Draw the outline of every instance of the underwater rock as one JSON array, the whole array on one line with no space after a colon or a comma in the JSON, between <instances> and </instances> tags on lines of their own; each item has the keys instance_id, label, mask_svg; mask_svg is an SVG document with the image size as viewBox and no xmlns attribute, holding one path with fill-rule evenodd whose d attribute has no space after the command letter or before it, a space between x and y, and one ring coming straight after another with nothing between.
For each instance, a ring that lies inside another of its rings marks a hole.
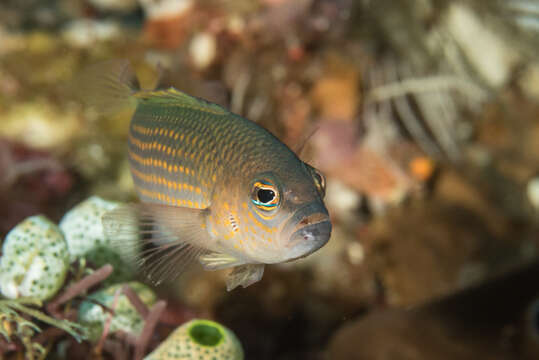
<instances>
[{"instance_id":1,"label":"underwater rock","mask_svg":"<svg viewBox=\"0 0 539 360\"><path fill-rule=\"evenodd\" d=\"M318 109L321 117L327 120L353 122L357 116L360 99L359 84L360 76L357 65L335 55L330 57L325 73L316 83L313 88L311 95L314 106Z\"/></svg>"},{"instance_id":2,"label":"underwater rock","mask_svg":"<svg viewBox=\"0 0 539 360\"><path fill-rule=\"evenodd\" d=\"M349 304L354 307L358 307L376 303L378 294L376 279L377 274L372 271L367 264L365 250L363 244L354 238L356 236L361 240L361 235L357 236L339 222L334 225L330 242L324 247L324 251L314 254L298 263L296 268L308 270L311 278L308 284L308 289L319 296L338 299L344 304ZM353 223L350 219L349 226Z\"/></svg>"},{"instance_id":3,"label":"underwater rock","mask_svg":"<svg viewBox=\"0 0 539 360\"><path fill-rule=\"evenodd\" d=\"M146 39L155 46L167 49L173 49L182 44L185 39L189 26L190 15L193 7L193 0L166 0L162 1L150 0L140 0L140 3L144 10L147 18L144 27L144 34Z\"/></svg>"},{"instance_id":4,"label":"underwater rock","mask_svg":"<svg viewBox=\"0 0 539 360\"><path fill-rule=\"evenodd\" d=\"M0 261L0 291L7 298L33 297L42 300L48 299L55 295L64 282L69 265L69 257L67 245L61 232L57 226L43 216L33 216L28 218L11 230L4 241Z\"/></svg>"},{"instance_id":5,"label":"underwater rock","mask_svg":"<svg viewBox=\"0 0 539 360\"><path fill-rule=\"evenodd\" d=\"M361 136L359 126L353 122L337 121L321 121L317 127L317 131L313 134L311 142L315 155L315 165L328 177L337 179L345 185L365 196L375 205L380 205L375 210L383 210L387 205L392 206L400 204L405 198L420 191L426 182L430 180L434 172L434 162L409 141L395 140L390 144L382 145L367 141L366 136Z\"/></svg>"},{"instance_id":6,"label":"underwater rock","mask_svg":"<svg viewBox=\"0 0 539 360\"><path fill-rule=\"evenodd\" d=\"M23 35L16 33L11 32L6 30L3 26L0 26L0 41L2 44L2 48L0 48L0 55L5 55L14 52L19 51L24 48L25 45Z\"/></svg>"},{"instance_id":7,"label":"underwater rock","mask_svg":"<svg viewBox=\"0 0 539 360\"><path fill-rule=\"evenodd\" d=\"M189 48L189 54L192 62L197 69L203 70L209 66L213 63L216 57L217 53L217 43L216 39L214 35L208 32L203 32L195 35L191 41Z\"/></svg>"},{"instance_id":8,"label":"underwater rock","mask_svg":"<svg viewBox=\"0 0 539 360\"><path fill-rule=\"evenodd\" d=\"M338 331L329 346L329 359L336 360L381 360L385 359L400 360L425 360L429 359L448 360L456 359L467 360L481 359L502 360L512 359L502 352L497 354L483 344L474 344L473 340L464 341L460 336L457 340L452 337L450 331L440 319L434 319L424 314L413 311L394 310L375 311L355 322L347 324ZM487 352L489 356L481 356ZM497 350L502 350L497 346Z\"/></svg>"},{"instance_id":9,"label":"underwater rock","mask_svg":"<svg viewBox=\"0 0 539 360\"><path fill-rule=\"evenodd\" d=\"M144 320L121 290L124 285L128 285L138 296L146 306L150 307L156 302L157 298L154 292L147 286L141 283L132 281L126 284L116 284L94 293L88 296L89 301L85 301L80 304L78 311L78 322L88 329L87 337L92 341L97 341L103 332L104 325L108 318L112 316L110 324L109 333L113 334L118 331L123 331L138 337L144 326ZM105 307L114 311L114 316L106 310L100 304L104 305Z\"/></svg>"},{"instance_id":10,"label":"underwater rock","mask_svg":"<svg viewBox=\"0 0 539 360\"><path fill-rule=\"evenodd\" d=\"M539 118L539 108L538 104L528 100L518 91L504 93L499 102L490 104L486 107L478 121L475 149L479 151L480 155L476 161L479 166L469 167L466 171L466 176L471 180L490 202L488 207L496 209L501 213L501 220L507 221L522 221L525 217L533 222L537 214L532 210L530 199L526 187L528 182L537 175L539 167L539 122L529 120ZM512 233L507 235L514 238L516 234Z\"/></svg>"},{"instance_id":11,"label":"underwater rock","mask_svg":"<svg viewBox=\"0 0 539 360\"><path fill-rule=\"evenodd\" d=\"M79 204L65 214L60 223L59 227L63 231L69 251L70 261L72 262L79 258L84 257L97 267L107 264L113 265L114 271L104 283L111 283L121 281L125 281L131 278L133 273L129 266L123 261L119 255L113 248L110 241L103 232L102 217L105 213L120 205L117 203L104 200L96 196L92 196Z\"/></svg>"},{"instance_id":12,"label":"underwater rock","mask_svg":"<svg viewBox=\"0 0 539 360\"><path fill-rule=\"evenodd\" d=\"M67 24L62 31L62 36L66 43L76 48L88 48L94 46L98 43L109 41L116 39L120 36L122 32L120 27L117 23L110 21L100 21L85 19L78 19Z\"/></svg>"},{"instance_id":13,"label":"underwater rock","mask_svg":"<svg viewBox=\"0 0 539 360\"><path fill-rule=\"evenodd\" d=\"M109 12L114 12L127 13L133 11L137 8L138 4L138 0L87 0L90 4L94 6L98 9L102 11Z\"/></svg>"},{"instance_id":14,"label":"underwater rock","mask_svg":"<svg viewBox=\"0 0 539 360\"><path fill-rule=\"evenodd\" d=\"M64 16L59 5L60 1L41 0L15 1L8 0L0 2L0 24L1 24L12 29L35 27L54 27L63 20Z\"/></svg>"},{"instance_id":15,"label":"underwater rock","mask_svg":"<svg viewBox=\"0 0 539 360\"><path fill-rule=\"evenodd\" d=\"M317 130L312 137L312 144L316 153L317 164L321 170L330 173L335 171L332 169L340 168L341 163L347 163L352 162L360 140L360 135L358 127L356 124L341 122L330 122L324 121L319 124Z\"/></svg>"},{"instance_id":16,"label":"underwater rock","mask_svg":"<svg viewBox=\"0 0 539 360\"><path fill-rule=\"evenodd\" d=\"M67 147L68 143L79 134L82 128L78 117L73 109L61 110L47 101L37 100L32 102L15 104L9 107L9 111L4 110L1 112L2 120L0 124L0 135L12 140L18 141L32 148L41 149L46 149L57 148L63 146Z\"/></svg>"},{"instance_id":17,"label":"underwater rock","mask_svg":"<svg viewBox=\"0 0 539 360\"><path fill-rule=\"evenodd\" d=\"M156 349L145 358L145 360L161 360L184 359L217 360L240 360L244 359L243 349L239 341L233 332L225 327L213 321L200 319L194 319L178 328Z\"/></svg>"},{"instance_id":18,"label":"underwater rock","mask_svg":"<svg viewBox=\"0 0 539 360\"><path fill-rule=\"evenodd\" d=\"M528 200L535 210L539 210L539 177L535 177L529 180L527 187L526 186Z\"/></svg>"},{"instance_id":19,"label":"underwater rock","mask_svg":"<svg viewBox=\"0 0 539 360\"><path fill-rule=\"evenodd\" d=\"M537 297L528 305L520 325L521 325L520 332L521 338L518 344L520 348L519 354L526 359L535 359L539 358L539 297Z\"/></svg>"},{"instance_id":20,"label":"underwater rock","mask_svg":"<svg viewBox=\"0 0 539 360\"><path fill-rule=\"evenodd\" d=\"M346 132L348 125L338 124L329 124L320 127L319 131L313 135L313 142L318 153L320 153L318 166L327 176L336 178L346 185L365 195L370 199L381 204L394 205L401 203L404 198L418 186L413 178L401 168L397 162L389 156L366 145L352 146L352 133L348 133L342 141L338 134ZM330 161L328 152L336 155ZM326 145L336 145L329 150Z\"/></svg>"},{"instance_id":21,"label":"underwater rock","mask_svg":"<svg viewBox=\"0 0 539 360\"><path fill-rule=\"evenodd\" d=\"M487 25L481 15L465 5L454 3L449 7L446 17L447 28L466 57L467 61L484 81L489 85L495 87L500 87L506 83L509 79L512 71L519 61L518 54L509 42L505 42L502 37ZM483 56L487 51L490 56Z\"/></svg>"},{"instance_id":22,"label":"underwater rock","mask_svg":"<svg viewBox=\"0 0 539 360\"><path fill-rule=\"evenodd\" d=\"M530 64L527 68L523 70L523 74L519 78L519 83L520 87L526 95L535 100L539 100L539 61L534 63Z\"/></svg>"},{"instance_id":23,"label":"underwater rock","mask_svg":"<svg viewBox=\"0 0 539 360\"><path fill-rule=\"evenodd\" d=\"M378 276L385 295L385 301L392 306L413 306L449 294L478 282L506 268L517 251L494 237L487 225L477 213L466 208L449 203L431 201L411 204L405 208L391 209L385 217L376 219L361 236L361 242L365 248L365 258L368 265Z\"/></svg>"},{"instance_id":24,"label":"underwater rock","mask_svg":"<svg viewBox=\"0 0 539 360\"><path fill-rule=\"evenodd\" d=\"M50 152L30 149L23 145L0 139L0 202L4 206L0 206L0 236L4 235L17 224L27 217L36 214L46 214L54 218L59 216L64 212L63 204L74 184L74 177Z\"/></svg>"},{"instance_id":25,"label":"underwater rock","mask_svg":"<svg viewBox=\"0 0 539 360\"><path fill-rule=\"evenodd\" d=\"M147 18L152 19L156 19L160 18L171 17L179 14L183 14L190 10L193 5L193 0L139 0L139 1L145 12Z\"/></svg>"},{"instance_id":26,"label":"underwater rock","mask_svg":"<svg viewBox=\"0 0 539 360\"><path fill-rule=\"evenodd\" d=\"M433 303L411 309L378 309L347 323L336 331L328 347L327 358L334 360L413 360L425 360L429 359L448 360L456 359L467 360L485 359L494 360L526 360L536 359L539 352L539 303L536 297L537 288L529 285L536 282L539 271L539 262L498 279L467 290Z\"/></svg>"},{"instance_id":27,"label":"underwater rock","mask_svg":"<svg viewBox=\"0 0 539 360\"><path fill-rule=\"evenodd\" d=\"M309 133L308 125L311 118L312 108L310 101L300 85L294 82L283 85L283 89L278 91L280 96L277 108L280 109L280 121L284 127L284 134L282 140L291 148L302 153L302 148L308 140L304 136ZM279 68L284 70L284 67ZM276 70L277 73L281 70Z\"/></svg>"},{"instance_id":28,"label":"underwater rock","mask_svg":"<svg viewBox=\"0 0 539 360\"><path fill-rule=\"evenodd\" d=\"M227 273L218 271L212 272L200 271L195 267L178 278L177 283L178 286L177 295L178 300L184 303L189 307L197 310L199 314L212 314L216 305L227 295L221 290L225 287Z\"/></svg>"},{"instance_id":29,"label":"underwater rock","mask_svg":"<svg viewBox=\"0 0 539 360\"><path fill-rule=\"evenodd\" d=\"M355 227L359 219L359 211L362 201L360 194L354 189L346 185L337 179L331 179L331 181L327 181L325 202L333 219L335 219L342 223L347 224L351 227Z\"/></svg>"}]
</instances>

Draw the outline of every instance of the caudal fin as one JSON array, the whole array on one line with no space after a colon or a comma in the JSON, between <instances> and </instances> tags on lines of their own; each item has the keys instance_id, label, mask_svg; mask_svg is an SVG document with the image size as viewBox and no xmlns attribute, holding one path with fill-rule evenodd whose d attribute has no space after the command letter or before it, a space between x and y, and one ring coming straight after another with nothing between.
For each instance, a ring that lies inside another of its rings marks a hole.
<instances>
[{"instance_id":1,"label":"caudal fin","mask_svg":"<svg viewBox=\"0 0 539 360\"><path fill-rule=\"evenodd\" d=\"M132 96L138 89L138 83L135 74L130 65L128 60L122 59L118 60L112 60L96 64L91 66L75 77L72 85L72 89L76 97L80 99L85 105L92 108L99 113L105 115L113 115L136 105L136 98Z\"/></svg>"}]
</instances>

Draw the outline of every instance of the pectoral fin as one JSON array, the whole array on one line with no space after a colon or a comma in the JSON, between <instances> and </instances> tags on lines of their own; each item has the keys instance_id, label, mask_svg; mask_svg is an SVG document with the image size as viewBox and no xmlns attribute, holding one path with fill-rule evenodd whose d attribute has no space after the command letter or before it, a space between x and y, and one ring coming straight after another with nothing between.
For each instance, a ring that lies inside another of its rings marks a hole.
<instances>
[{"instance_id":1,"label":"pectoral fin","mask_svg":"<svg viewBox=\"0 0 539 360\"><path fill-rule=\"evenodd\" d=\"M199 260L205 270L210 271L218 270L233 267L244 264L245 262L230 255L223 253L214 252L210 252L200 256Z\"/></svg>"},{"instance_id":2,"label":"pectoral fin","mask_svg":"<svg viewBox=\"0 0 539 360\"><path fill-rule=\"evenodd\" d=\"M264 264L246 264L235 267L227 277L226 283L227 285L227 291L231 291L238 286L246 287L258 281L262 278L264 270Z\"/></svg>"},{"instance_id":3,"label":"pectoral fin","mask_svg":"<svg viewBox=\"0 0 539 360\"><path fill-rule=\"evenodd\" d=\"M104 215L103 220L105 235L111 242L113 246L125 259L134 263L139 266L150 280L157 284L167 279L173 279L179 275L195 260L207 251L203 245L211 240L204 226L206 221L207 211L198 209L141 203L119 207Z\"/></svg>"}]
</instances>

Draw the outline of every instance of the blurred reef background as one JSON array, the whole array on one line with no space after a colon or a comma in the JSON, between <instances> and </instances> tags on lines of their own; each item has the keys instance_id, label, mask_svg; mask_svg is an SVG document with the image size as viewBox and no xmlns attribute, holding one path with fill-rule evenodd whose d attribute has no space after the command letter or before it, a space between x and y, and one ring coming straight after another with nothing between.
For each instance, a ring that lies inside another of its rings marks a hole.
<instances>
[{"instance_id":1,"label":"blurred reef background","mask_svg":"<svg viewBox=\"0 0 539 360\"><path fill-rule=\"evenodd\" d=\"M108 59L128 58L136 69L142 88L172 87L215 102L264 126L327 176L327 204L334 226L330 243L307 259L267 267L263 280L245 289L224 291L224 273L193 271L172 286L150 289L139 282L130 282L126 293L137 292L145 305L138 308L138 316L122 318L121 310L114 312L114 320L96 312L123 304L126 316L136 313L118 289L127 289L102 277L102 256L65 252L65 264L72 264L59 272L64 291L75 284L79 292L67 300L51 297L57 289L41 298L44 302L14 303L0 297L0 358L73 358L124 359L143 348L146 354L163 342L175 328L194 318L210 318L226 326L230 344L241 342L246 359L539 359L539 0L2 0L0 3L0 239L17 225L51 228L41 249L64 238L69 248L78 221L63 216L76 206L88 230L101 225L85 216L108 206L95 196L114 202L136 201L125 150L130 117L126 114L106 116L87 108L73 94L73 80L86 66ZM40 311L48 319L36 317L42 332L19 326ZM79 344L73 335L81 324L91 327L91 335ZM79 285L86 275L95 280L89 290ZM5 258L9 249L7 237L2 251ZM85 311L95 307L96 299L106 307ZM64 318L77 323L57 323ZM103 338L103 326L111 333Z\"/></svg>"}]
</instances>

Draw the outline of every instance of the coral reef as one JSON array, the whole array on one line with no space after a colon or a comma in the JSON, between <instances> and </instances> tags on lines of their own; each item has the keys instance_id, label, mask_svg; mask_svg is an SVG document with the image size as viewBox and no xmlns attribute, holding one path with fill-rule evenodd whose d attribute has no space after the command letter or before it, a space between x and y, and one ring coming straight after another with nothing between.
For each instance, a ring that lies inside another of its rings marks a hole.
<instances>
[{"instance_id":1,"label":"coral reef","mask_svg":"<svg viewBox=\"0 0 539 360\"><path fill-rule=\"evenodd\" d=\"M539 254L538 189L539 149L539 63L536 1L444 0L261 0L207 1L103 0L0 0L0 235L3 239L0 266L0 356L4 358L84 358L117 359L155 357L165 348L184 338L191 318L210 318L236 334L248 359L333 359L376 358L439 359L452 358L537 359L537 277L512 278L535 265ZM177 281L157 288L144 286L102 233L101 216L119 203L136 201L126 156L126 144L130 113L120 113L112 117L84 106L78 93L78 75L92 63L126 57L133 63L143 89L173 87L220 104L264 126L294 150L300 158L322 170L327 178L326 202L333 224L332 238L320 252L296 262L272 266L257 285L225 293L223 273L192 270ZM465 292L506 281L513 287L494 287L470 303ZM95 321L82 327L78 320L99 313ZM91 340L82 336L90 328Z\"/></svg>"}]
</instances>

